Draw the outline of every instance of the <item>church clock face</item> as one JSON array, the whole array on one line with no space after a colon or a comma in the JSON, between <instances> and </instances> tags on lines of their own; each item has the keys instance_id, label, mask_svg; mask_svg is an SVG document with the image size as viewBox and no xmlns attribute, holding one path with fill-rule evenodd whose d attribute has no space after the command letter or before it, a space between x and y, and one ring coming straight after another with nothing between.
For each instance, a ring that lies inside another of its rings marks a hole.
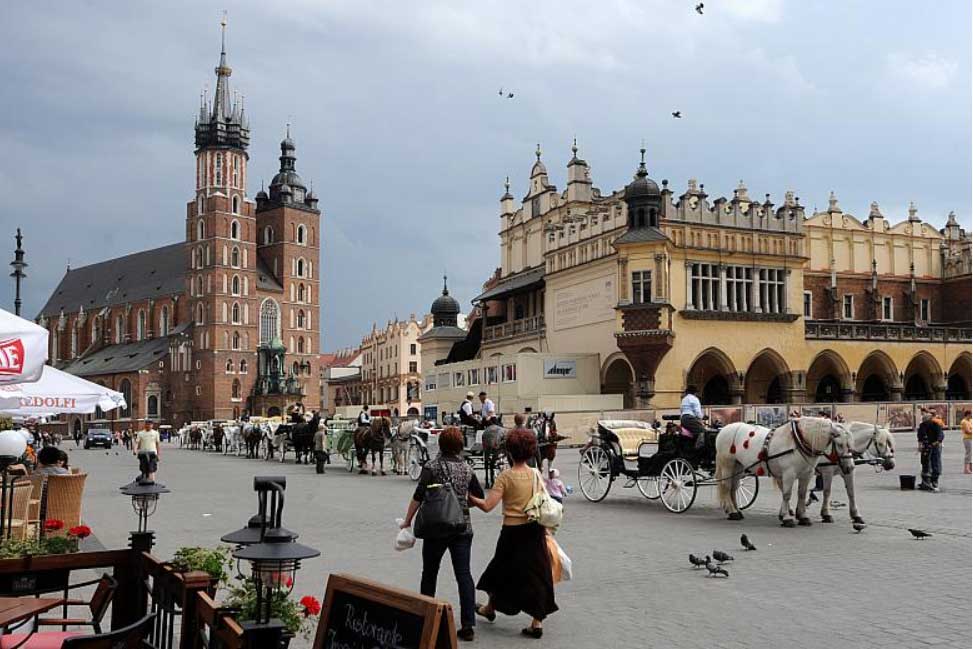
<instances>
[{"instance_id":1,"label":"church clock face","mask_svg":"<svg viewBox=\"0 0 973 649\"><path fill-rule=\"evenodd\" d=\"M694 209L695 210L698 206L699 202L698 198L694 196L689 199L689 205L690 209Z\"/></svg>"}]
</instances>

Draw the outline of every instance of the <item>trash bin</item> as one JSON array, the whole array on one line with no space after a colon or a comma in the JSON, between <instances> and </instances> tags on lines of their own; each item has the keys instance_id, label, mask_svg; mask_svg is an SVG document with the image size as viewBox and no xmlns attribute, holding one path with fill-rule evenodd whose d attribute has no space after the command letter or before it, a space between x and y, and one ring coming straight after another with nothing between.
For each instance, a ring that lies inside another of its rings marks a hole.
<instances>
[{"instance_id":1,"label":"trash bin","mask_svg":"<svg viewBox=\"0 0 973 649\"><path fill-rule=\"evenodd\" d=\"M916 485L915 486L916 476L914 475L900 475L900 490L914 490Z\"/></svg>"}]
</instances>

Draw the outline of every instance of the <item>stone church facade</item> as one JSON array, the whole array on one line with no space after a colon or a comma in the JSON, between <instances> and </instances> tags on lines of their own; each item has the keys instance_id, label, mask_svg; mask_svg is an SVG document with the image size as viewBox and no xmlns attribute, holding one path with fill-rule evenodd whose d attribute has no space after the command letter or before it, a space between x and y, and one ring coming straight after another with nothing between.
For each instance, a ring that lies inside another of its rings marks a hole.
<instances>
[{"instance_id":1,"label":"stone church facade","mask_svg":"<svg viewBox=\"0 0 973 649\"><path fill-rule=\"evenodd\" d=\"M184 241L67 271L36 319L50 331L50 362L67 371L125 393L127 409L85 417L90 422L103 422L116 429L138 426L146 419L177 426L193 420L230 419L246 414L273 416L300 402L309 411L318 407L320 277L318 268L321 214L316 197L296 171L296 146L288 131L280 146L280 167L269 186L252 199L247 195L250 127L242 101L231 94L224 38L212 101L203 97L195 126L195 179L193 196L186 205ZM80 417L68 422L71 428L84 426Z\"/></svg>"}]
</instances>

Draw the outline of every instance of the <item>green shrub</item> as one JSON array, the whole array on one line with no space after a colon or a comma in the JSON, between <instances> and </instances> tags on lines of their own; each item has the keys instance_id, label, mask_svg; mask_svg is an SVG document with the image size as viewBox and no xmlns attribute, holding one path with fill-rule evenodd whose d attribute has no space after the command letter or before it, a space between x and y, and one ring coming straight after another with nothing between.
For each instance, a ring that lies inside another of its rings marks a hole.
<instances>
[{"instance_id":1,"label":"green shrub","mask_svg":"<svg viewBox=\"0 0 973 649\"><path fill-rule=\"evenodd\" d=\"M230 574L229 570L232 566L230 552L230 548L226 546L219 546L214 548L198 547L183 547L178 549L170 563L178 572L199 571L205 572L220 584L224 584L228 581Z\"/></svg>"}]
</instances>

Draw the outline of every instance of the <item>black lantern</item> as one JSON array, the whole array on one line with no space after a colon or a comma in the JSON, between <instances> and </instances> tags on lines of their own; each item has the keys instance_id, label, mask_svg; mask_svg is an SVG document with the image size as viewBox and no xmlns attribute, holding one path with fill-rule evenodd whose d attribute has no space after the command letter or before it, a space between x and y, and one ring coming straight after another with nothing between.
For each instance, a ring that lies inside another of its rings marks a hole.
<instances>
[{"instance_id":1,"label":"black lantern","mask_svg":"<svg viewBox=\"0 0 973 649\"><path fill-rule=\"evenodd\" d=\"M147 551L152 548L154 537L154 532L147 529L147 519L156 512L160 495L171 491L162 483L137 480L120 488L122 494L131 497L133 510L138 515L138 529L130 533L130 542L133 549Z\"/></svg>"},{"instance_id":2,"label":"black lantern","mask_svg":"<svg viewBox=\"0 0 973 649\"><path fill-rule=\"evenodd\" d=\"M297 534L283 527L282 518L286 478L282 477L254 477L254 488L258 494L258 513L250 519L245 527L223 536L221 540L238 546L232 555L239 563L246 562L250 564L250 577L255 585L256 603L255 621L246 625L253 634L265 635L266 646L275 646L274 638L279 636L283 628L281 623L271 618L272 603L275 596L279 597L281 592L289 593L293 588L300 561L321 555L319 551L296 542Z\"/></svg>"}]
</instances>

